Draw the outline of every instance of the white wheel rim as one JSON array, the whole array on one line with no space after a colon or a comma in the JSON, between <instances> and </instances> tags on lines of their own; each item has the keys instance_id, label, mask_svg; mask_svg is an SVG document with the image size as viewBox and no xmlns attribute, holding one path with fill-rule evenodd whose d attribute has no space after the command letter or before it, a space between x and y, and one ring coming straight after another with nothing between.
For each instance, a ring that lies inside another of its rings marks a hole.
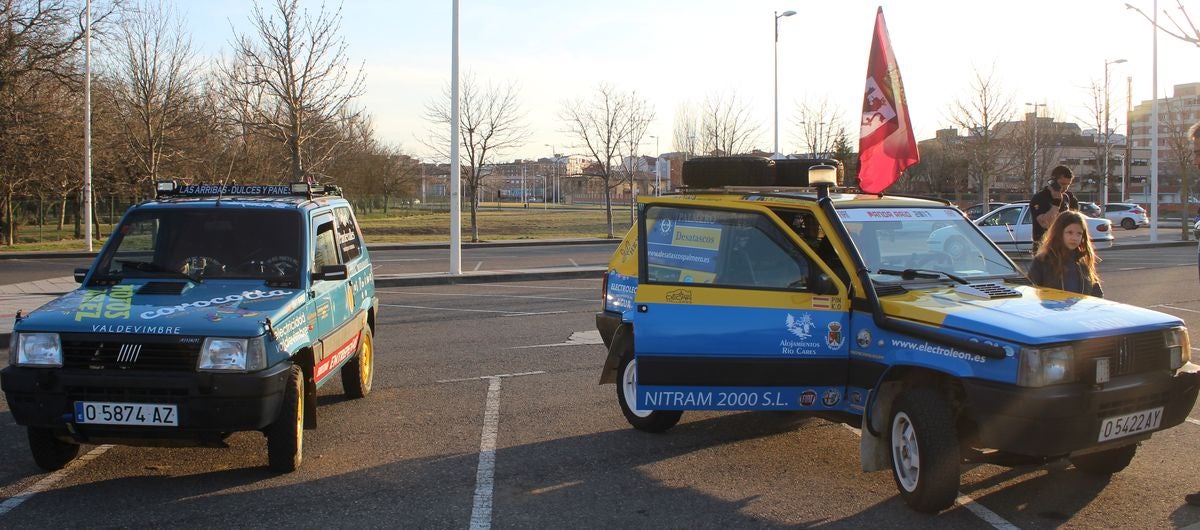
<instances>
[{"instance_id":1,"label":"white wheel rim","mask_svg":"<svg viewBox=\"0 0 1200 530\"><path fill-rule=\"evenodd\" d=\"M636 408L637 400L637 380L636 359L630 361L626 366L622 378L622 385L626 406L633 415L640 418L646 418L654 411L644 410L640 410Z\"/></svg>"},{"instance_id":2,"label":"white wheel rim","mask_svg":"<svg viewBox=\"0 0 1200 530\"><path fill-rule=\"evenodd\" d=\"M899 412L894 416L891 431L891 437L894 469L898 482L908 492L914 492L919 482L920 464L919 449L915 429L909 417L903 412Z\"/></svg>"}]
</instances>

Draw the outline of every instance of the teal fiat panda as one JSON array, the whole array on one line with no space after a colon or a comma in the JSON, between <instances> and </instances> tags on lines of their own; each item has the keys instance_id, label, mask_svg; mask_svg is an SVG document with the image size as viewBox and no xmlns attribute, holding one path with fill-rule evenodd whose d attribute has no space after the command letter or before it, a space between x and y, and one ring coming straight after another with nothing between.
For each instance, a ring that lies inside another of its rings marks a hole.
<instances>
[{"instance_id":1,"label":"teal fiat panda","mask_svg":"<svg viewBox=\"0 0 1200 530\"><path fill-rule=\"evenodd\" d=\"M316 428L316 392L339 373L344 392L355 399L369 394L373 381L373 334L378 307L374 289L372 266L351 206L336 187L299 184L288 186L178 185L158 182L157 197L130 208L90 268L74 271L81 287L26 315L18 314L11 340L9 366L0 372L0 381L15 421L26 428L34 462L48 471L61 468L77 456L80 443L225 447L224 439L238 430L265 433L269 468L282 472L294 471L302 462L304 430Z\"/></svg>"}]
</instances>

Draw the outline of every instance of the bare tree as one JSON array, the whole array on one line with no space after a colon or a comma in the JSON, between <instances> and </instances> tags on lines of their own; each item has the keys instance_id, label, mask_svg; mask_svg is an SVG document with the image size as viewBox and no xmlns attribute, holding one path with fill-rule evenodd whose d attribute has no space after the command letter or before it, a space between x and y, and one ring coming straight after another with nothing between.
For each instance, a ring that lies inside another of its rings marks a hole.
<instances>
[{"instance_id":1,"label":"bare tree","mask_svg":"<svg viewBox=\"0 0 1200 530\"><path fill-rule=\"evenodd\" d=\"M44 150L53 147L44 143L30 143L34 138L49 139L42 130L32 129L50 109L42 106L50 100L38 100L51 88L43 85L79 86L82 79L73 62L82 48L86 4L81 0L0 0L0 140L9 155L0 165L0 228L4 228L0 243L12 243L15 231L14 198L20 190L32 187L40 172L31 170L38 167L34 160L47 154ZM117 6L109 2L93 8L92 29L96 36L102 35ZM68 104L60 104L59 108L74 108Z\"/></svg>"},{"instance_id":2,"label":"bare tree","mask_svg":"<svg viewBox=\"0 0 1200 530\"><path fill-rule=\"evenodd\" d=\"M749 151L757 140L760 133L760 126L753 122L752 113L748 104L738 98L736 92L725 94L713 94L706 97L702 107L699 129L699 145L706 154L729 156Z\"/></svg>"},{"instance_id":3,"label":"bare tree","mask_svg":"<svg viewBox=\"0 0 1200 530\"><path fill-rule=\"evenodd\" d=\"M843 111L830 103L826 97L815 103L804 102L799 105L798 110L793 119L793 123L800 132L799 139L800 150L812 157L825 157L834 151L834 145L838 138L846 135L846 129L842 119Z\"/></svg>"},{"instance_id":4,"label":"bare tree","mask_svg":"<svg viewBox=\"0 0 1200 530\"><path fill-rule=\"evenodd\" d=\"M675 114L673 126L673 149L687 156L695 156L697 148L698 133L699 129L697 115L691 104L685 102L678 106Z\"/></svg>"},{"instance_id":5,"label":"bare tree","mask_svg":"<svg viewBox=\"0 0 1200 530\"><path fill-rule=\"evenodd\" d=\"M236 36L232 45L235 59L225 73L232 82L225 85L252 87L254 91L227 90L225 96L234 100L231 104L245 112L239 119L254 130L283 143L289 159L292 179L298 179L328 161L341 140L341 128L361 113L350 105L364 90L364 73L361 65L355 70L349 66L346 41L340 34L341 8L328 12L324 6L315 15L299 9L299 0L274 0L270 13L256 0L251 14L252 34ZM264 97L261 101L253 99L259 92Z\"/></svg>"},{"instance_id":6,"label":"bare tree","mask_svg":"<svg viewBox=\"0 0 1200 530\"><path fill-rule=\"evenodd\" d=\"M190 37L184 29L182 18L170 8L159 2L146 1L139 6L135 15L123 21L118 31L119 49L114 50L112 70L117 80L115 88L116 106L132 153L142 173L140 180L153 182L159 178L160 170L165 161L182 157L183 145L178 141L189 135L188 105L196 96L197 70L194 62L195 54Z\"/></svg>"},{"instance_id":7,"label":"bare tree","mask_svg":"<svg viewBox=\"0 0 1200 530\"><path fill-rule=\"evenodd\" d=\"M520 92L515 84L480 86L472 73L463 76L459 92L459 135L461 163L467 166L466 179L468 198L470 202L470 222L473 242L479 242L478 210L482 185L488 169L499 156L524 144L529 135L520 101ZM424 144L435 152L440 159L448 160L450 156L450 142L445 131L451 122L450 110L451 94L447 86L442 98L426 104L426 118L430 123L442 127L431 131Z\"/></svg>"},{"instance_id":8,"label":"bare tree","mask_svg":"<svg viewBox=\"0 0 1200 530\"><path fill-rule=\"evenodd\" d=\"M630 187L630 223L635 223L636 205L636 176L643 167L640 146L644 139L649 126L655 117L655 113L648 101L639 97L635 93L627 94L628 101L626 119L628 120L627 133L621 148L623 162L621 166L622 180L628 182Z\"/></svg>"},{"instance_id":9,"label":"bare tree","mask_svg":"<svg viewBox=\"0 0 1200 530\"><path fill-rule=\"evenodd\" d=\"M985 75L975 69L968 99L958 99L950 108L950 121L959 128L967 130L967 138L964 145L969 177L979 185L980 203L989 203L993 177L1011 169L1011 159L1005 155L1006 147L1004 140L996 135L995 125L1010 120L1013 113L1013 97L1003 90L991 71Z\"/></svg>"},{"instance_id":10,"label":"bare tree","mask_svg":"<svg viewBox=\"0 0 1200 530\"><path fill-rule=\"evenodd\" d=\"M1160 22L1157 27L1174 38L1200 47L1200 30L1190 16L1182 0L1176 0L1176 13L1172 13L1166 9L1161 10L1167 19L1166 23ZM1125 7L1135 11L1149 22L1154 23L1154 18L1141 9L1126 2Z\"/></svg>"},{"instance_id":11,"label":"bare tree","mask_svg":"<svg viewBox=\"0 0 1200 530\"><path fill-rule=\"evenodd\" d=\"M1191 124L1186 118L1188 114L1184 107L1183 99L1173 98L1166 101L1166 107L1160 115L1163 119L1162 125L1166 128L1165 142L1168 149L1167 154L1171 162L1172 169L1177 171L1180 187L1182 238L1187 240L1191 231L1190 212L1191 182L1194 176L1194 164L1193 141L1187 134Z\"/></svg>"},{"instance_id":12,"label":"bare tree","mask_svg":"<svg viewBox=\"0 0 1200 530\"><path fill-rule=\"evenodd\" d=\"M564 102L560 115L566 127L563 132L572 136L580 142L579 148L592 158L594 168L585 175L601 179L604 191L608 238L614 238L611 197L613 188L619 184L617 172L613 167L614 159L618 159L622 144L629 135L632 98L606 83L600 83L590 101L579 100Z\"/></svg>"}]
</instances>

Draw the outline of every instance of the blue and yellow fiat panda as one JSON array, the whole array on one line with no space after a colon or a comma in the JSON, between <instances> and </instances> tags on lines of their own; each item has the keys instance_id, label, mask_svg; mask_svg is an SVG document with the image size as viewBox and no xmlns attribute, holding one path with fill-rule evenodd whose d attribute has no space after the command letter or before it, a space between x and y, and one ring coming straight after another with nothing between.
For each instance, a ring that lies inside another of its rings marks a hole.
<instances>
[{"instance_id":1,"label":"blue and yellow fiat panda","mask_svg":"<svg viewBox=\"0 0 1200 530\"><path fill-rule=\"evenodd\" d=\"M15 422L26 427L34 461L45 470L60 469L78 455L79 443L224 446L224 438L237 431L261 431L266 435L269 468L287 473L302 462L304 429L316 428L316 391L340 373L344 392L355 399L369 394L373 381L373 332L378 308L369 256L350 205L336 188L301 184L286 186L177 185L158 182L158 197L130 208L90 268L74 271L81 287L16 320L11 341L9 366L0 372L0 380Z\"/></svg>"},{"instance_id":2,"label":"blue and yellow fiat panda","mask_svg":"<svg viewBox=\"0 0 1200 530\"><path fill-rule=\"evenodd\" d=\"M1141 440L1184 421L1197 398L1197 366L1190 362L1188 333L1180 319L1145 309L1057 290L1033 287L1020 269L952 205L938 201L831 189L839 170L834 161L743 159L688 160L683 177L689 188L675 195L639 199L639 221L616 250L605 275L603 308L595 320L609 352L599 382L616 383L618 404L631 426L651 433L668 430L689 410L799 410L862 428L861 465L866 472L891 468L901 496L914 510L935 512L950 506L958 495L961 462L1036 463L1066 457L1081 471L1110 475L1128 466ZM943 247L949 240L962 247L951 253Z\"/></svg>"}]
</instances>

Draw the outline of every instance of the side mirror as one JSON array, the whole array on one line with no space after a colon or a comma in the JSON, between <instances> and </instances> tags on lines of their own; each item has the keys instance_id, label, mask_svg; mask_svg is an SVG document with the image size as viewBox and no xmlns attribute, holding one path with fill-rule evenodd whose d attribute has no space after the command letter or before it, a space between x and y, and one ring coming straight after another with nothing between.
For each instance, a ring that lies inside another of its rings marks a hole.
<instances>
[{"instance_id":1,"label":"side mirror","mask_svg":"<svg viewBox=\"0 0 1200 530\"><path fill-rule=\"evenodd\" d=\"M837 295L837 288L833 280L828 275L823 272L819 272L814 279L811 291L815 294L822 295Z\"/></svg>"},{"instance_id":2,"label":"side mirror","mask_svg":"<svg viewBox=\"0 0 1200 530\"><path fill-rule=\"evenodd\" d=\"M89 271L89 268L76 268L73 272L73 276L75 281L81 284L83 283Z\"/></svg>"},{"instance_id":3,"label":"side mirror","mask_svg":"<svg viewBox=\"0 0 1200 530\"><path fill-rule=\"evenodd\" d=\"M319 272L313 274L313 280L319 281L322 280L336 281L341 280L346 280L348 277L348 270L345 264L340 264L336 265L324 265Z\"/></svg>"}]
</instances>

